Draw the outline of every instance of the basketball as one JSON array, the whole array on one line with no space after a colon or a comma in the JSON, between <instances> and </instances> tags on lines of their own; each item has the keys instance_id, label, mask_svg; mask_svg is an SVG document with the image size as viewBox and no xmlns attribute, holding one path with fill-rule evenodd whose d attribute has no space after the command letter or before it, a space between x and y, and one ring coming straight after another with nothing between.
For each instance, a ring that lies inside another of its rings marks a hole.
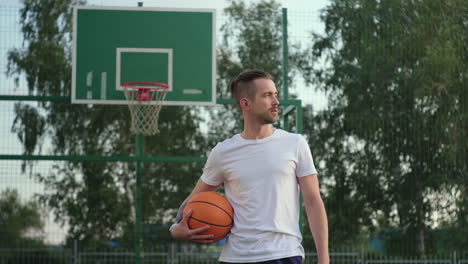
<instances>
[{"instance_id":1,"label":"basketball","mask_svg":"<svg viewBox=\"0 0 468 264\"><path fill-rule=\"evenodd\" d=\"M185 215L190 210L192 210L192 214L188 221L188 225L190 229L194 229L209 225L211 227L207 230L199 234L204 235L213 234L214 236L213 240L218 241L224 238L229 232L233 224L233 219L234 211L228 200L220 194L215 192L210 191L208 192L202 192L195 195L189 200L184 210Z\"/></svg>"}]
</instances>

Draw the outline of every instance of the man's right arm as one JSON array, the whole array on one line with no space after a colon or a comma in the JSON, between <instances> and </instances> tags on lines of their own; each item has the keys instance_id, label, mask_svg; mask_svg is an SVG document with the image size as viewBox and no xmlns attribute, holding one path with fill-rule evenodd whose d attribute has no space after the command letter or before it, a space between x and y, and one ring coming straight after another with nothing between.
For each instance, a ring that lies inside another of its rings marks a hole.
<instances>
[{"instance_id":1,"label":"man's right arm","mask_svg":"<svg viewBox=\"0 0 468 264\"><path fill-rule=\"evenodd\" d=\"M198 235L201 233L209 229L209 226L206 226L195 229L189 229L187 222L191 215L191 211L186 214L182 213L185 207L190 198L197 194L201 192L208 191L212 191L216 190L219 186L215 186L204 183L202 180L198 180L196 185L190 194L185 200L180 207L176 219L176 223L170 229L171 234L175 239L182 240L188 240L193 242L202 243L212 243L213 235Z\"/></svg>"}]
</instances>

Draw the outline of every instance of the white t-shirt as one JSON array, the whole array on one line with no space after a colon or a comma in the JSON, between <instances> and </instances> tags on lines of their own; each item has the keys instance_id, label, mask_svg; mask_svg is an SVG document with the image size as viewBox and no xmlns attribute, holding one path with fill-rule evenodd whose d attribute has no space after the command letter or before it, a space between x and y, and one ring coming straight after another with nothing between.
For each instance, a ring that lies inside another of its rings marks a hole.
<instances>
[{"instance_id":1,"label":"white t-shirt","mask_svg":"<svg viewBox=\"0 0 468 264\"><path fill-rule=\"evenodd\" d=\"M210 154L200 180L210 185L219 185L224 183L226 196L234 208L234 225L230 233L219 260L226 262L256 262L295 256L304 256L304 250L301 244L302 238L299 227L299 185L296 177L301 177L316 173L311 153L306 140L300 135L276 129L271 136L257 140L246 140L238 134L229 139L217 144Z\"/></svg>"}]
</instances>

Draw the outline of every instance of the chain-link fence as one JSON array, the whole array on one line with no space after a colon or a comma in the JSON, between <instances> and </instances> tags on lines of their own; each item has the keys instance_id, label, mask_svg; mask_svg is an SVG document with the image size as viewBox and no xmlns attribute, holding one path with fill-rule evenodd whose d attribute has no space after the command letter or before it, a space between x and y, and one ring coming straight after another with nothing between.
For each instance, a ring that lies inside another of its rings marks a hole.
<instances>
[{"instance_id":1,"label":"chain-link fence","mask_svg":"<svg viewBox=\"0 0 468 264\"><path fill-rule=\"evenodd\" d=\"M456 92L443 81L447 78L463 84L466 79L466 71L429 82L427 91L397 90L398 85L409 87L425 80L401 79L399 74L419 77L425 70L416 67L432 59L424 56L411 62L415 68L405 68L412 57L418 56L420 36L404 40L404 32L414 30L414 25L372 30L372 20L362 23L370 29L354 35L341 35L342 40L328 56L317 56L320 47L329 48L333 39L312 38L312 31L323 35L325 28L317 13L304 10L288 10L288 38L295 51L319 60L309 67L295 72L295 83L290 89L291 97L301 99L304 107L304 129L321 175L323 196L329 213L332 254L332 263L358 263L365 264L404 263L462 264L468 261L463 245L468 246L466 238L467 191L466 120L466 88ZM121 106L93 107L70 105L68 96L36 96L28 90L28 81L24 73L13 74L7 58L10 51L23 49L27 44L21 32L20 6L0 5L0 113L0 150L0 263L132 263L135 259L134 219L135 211L135 138L129 135L129 123L107 122L128 118L128 110ZM147 137L142 196L143 217L141 254L143 263L216 263L221 246L193 247L173 243L168 230L178 206L199 176L206 155L220 134L210 128L210 122L217 122L205 108L163 108L160 130L172 136ZM403 60L393 71L360 72L359 60L372 60L373 68L386 67L380 60ZM306 263L316 263L311 234L305 234ZM367 94L356 87L364 83L349 78L356 75L360 81L374 78L377 74L387 86L370 81ZM438 39L428 32L426 50L435 50ZM354 59L343 48L348 42L359 47ZM401 56L396 49L400 39L405 45L415 43ZM389 42L372 43L381 30ZM75 117L100 113L80 123L73 122ZM227 20L226 15L218 14L216 24L223 25ZM332 59L341 53L348 62L340 64ZM387 52L375 57L371 50L381 48ZM310 68L315 68L315 79L310 81ZM401 108L409 104L408 97L413 99L414 107ZM217 32L219 44L223 42L223 32ZM43 127L52 124L59 130L48 130ZM350 85L337 92L333 86ZM334 75L325 70L337 65ZM354 27L351 20L341 30ZM466 17L460 17L460 24L466 26ZM353 247L349 250L339 250L345 245ZM52 108L56 115L45 115ZM433 97L424 95L434 91ZM354 106L349 100L360 102ZM213 108L224 109L224 104ZM371 100L380 93L385 95ZM399 75L392 79L386 75ZM352 73L340 75L339 71ZM316 51L309 51L315 45Z\"/></svg>"}]
</instances>

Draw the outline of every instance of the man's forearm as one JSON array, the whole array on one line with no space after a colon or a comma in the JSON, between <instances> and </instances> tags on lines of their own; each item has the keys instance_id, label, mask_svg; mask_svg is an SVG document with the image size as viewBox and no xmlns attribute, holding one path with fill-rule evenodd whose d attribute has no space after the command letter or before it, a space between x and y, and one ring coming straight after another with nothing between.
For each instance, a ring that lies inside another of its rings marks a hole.
<instances>
[{"instance_id":1,"label":"man's forearm","mask_svg":"<svg viewBox=\"0 0 468 264\"><path fill-rule=\"evenodd\" d=\"M314 240L318 256L318 264L328 264L329 262L328 234L328 223L325 208L321 199L317 201L310 205L306 206L306 211L308 219L309 226L311 230Z\"/></svg>"}]
</instances>

